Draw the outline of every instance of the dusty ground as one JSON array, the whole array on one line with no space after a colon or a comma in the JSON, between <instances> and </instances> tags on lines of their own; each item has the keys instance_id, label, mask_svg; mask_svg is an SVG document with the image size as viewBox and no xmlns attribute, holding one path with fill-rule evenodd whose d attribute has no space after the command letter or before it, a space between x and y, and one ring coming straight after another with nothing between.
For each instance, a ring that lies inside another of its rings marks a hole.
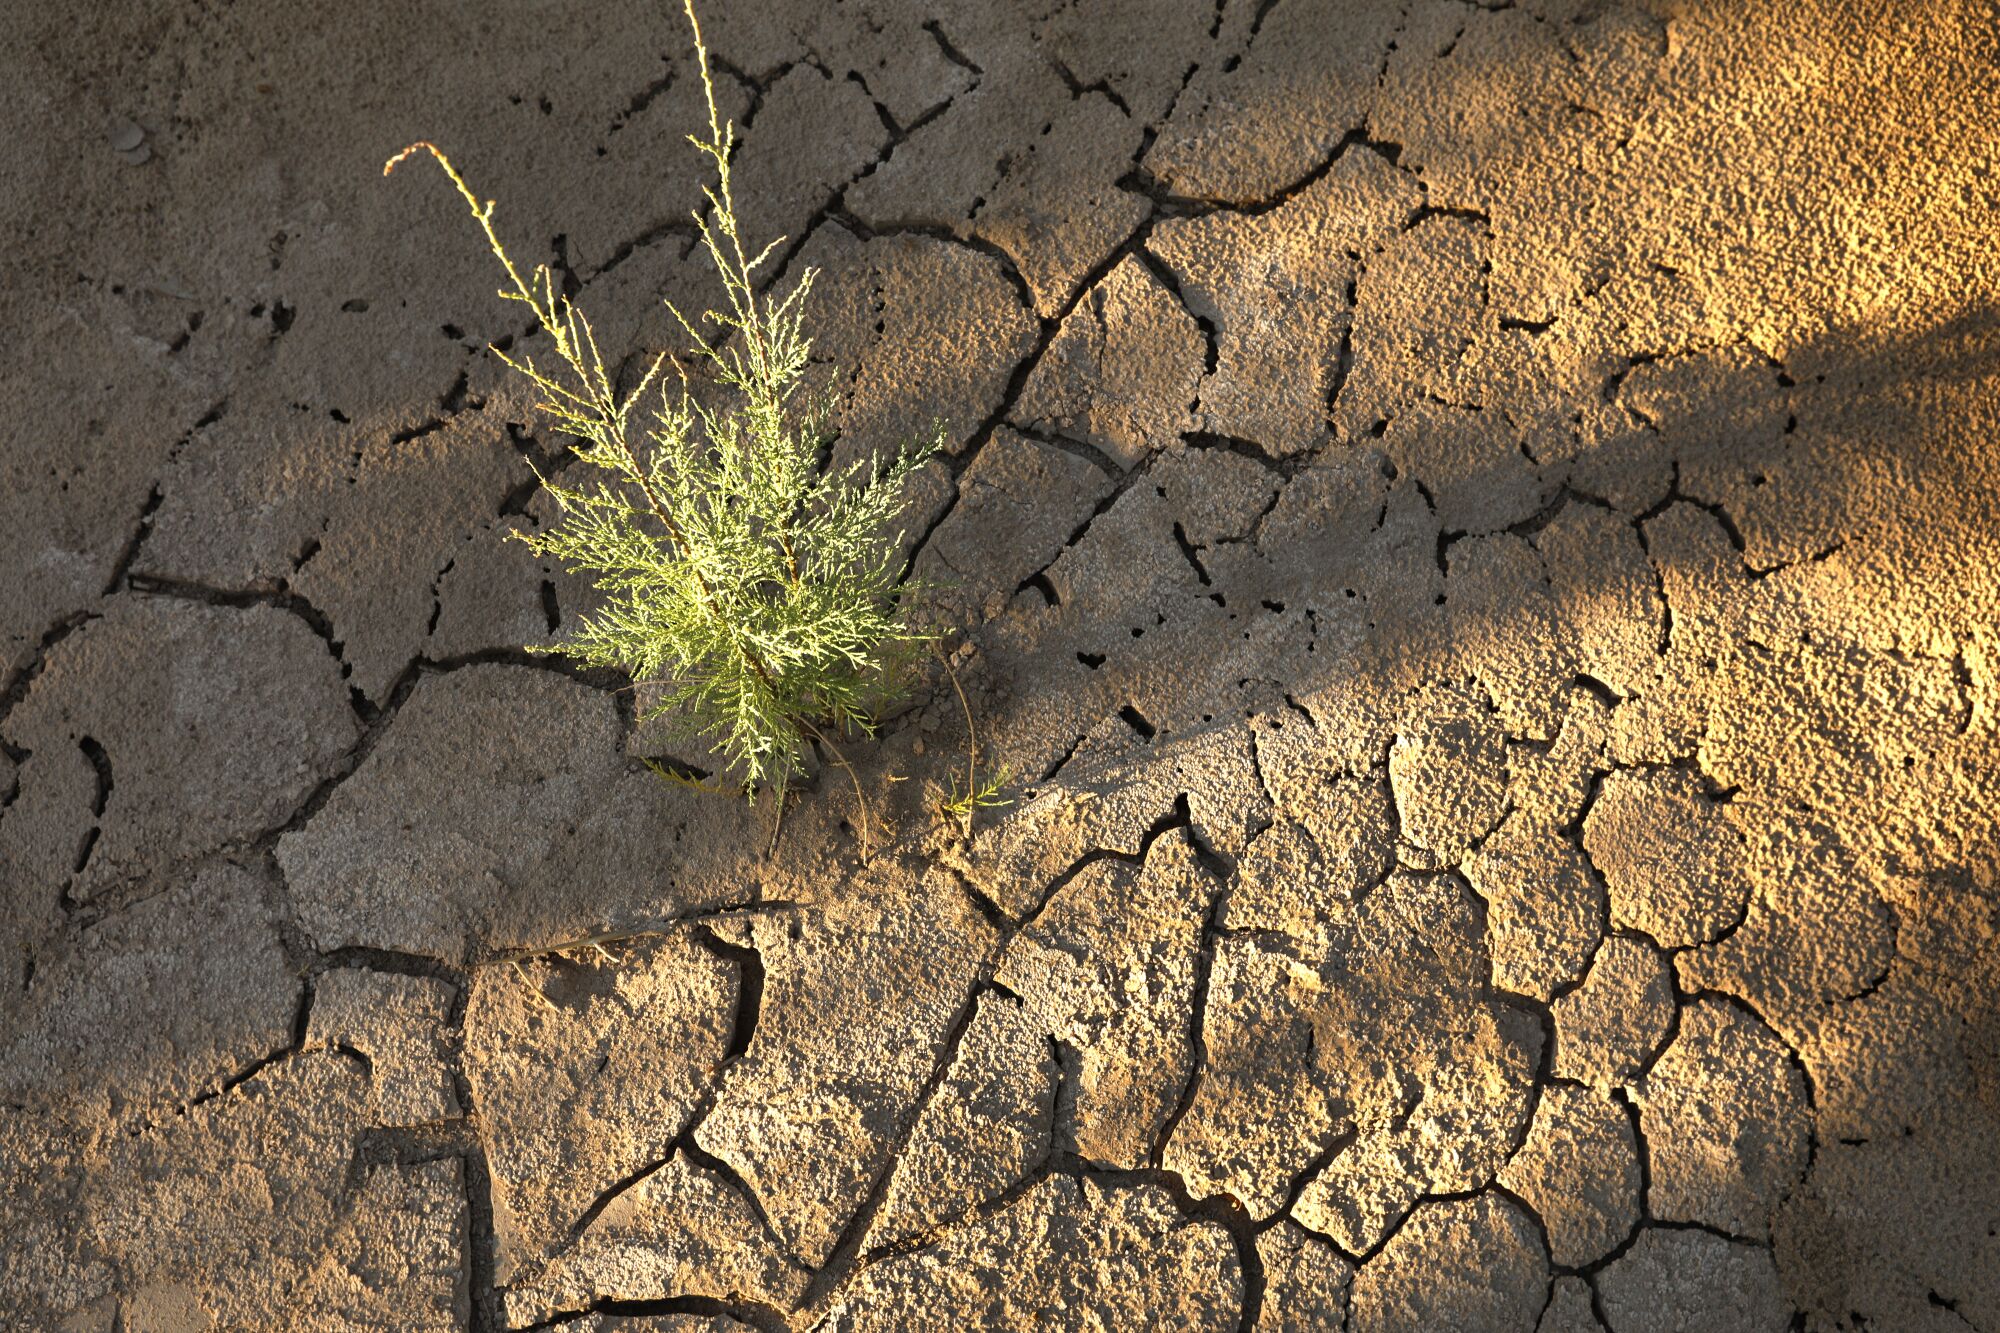
<instances>
[{"instance_id":1,"label":"dusty ground","mask_svg":"<svg viewBox=\"0 0 2000 1333\"><path fill-rule=\"evenodd\" d=\"M502 538L548 519L524 460L562 461L483 345L529 341L443 180L378 164L420 134L454 150L524 254L553 261L618 346L666 340L660 294L706 300L689 251L696 83L665 6L259 4L27 8L0 34L0 276L6 309L0 611L0 1325L24 1329L761 1329L2000 1330L2000 593L2000 271L1994 263L1996 14L1990 5L1076 0L710 4L747 212L822 275L817 315L851 450L949 418L951 457L926 475L910 547L967 640L958 668L1015 802L963 843L924 804L965 752L958 702L934 681L856 764L891 835L863 868L851 789L829 768L784 821L655 780L626 692L520 651L587 606L589 591Z\"/></svg>"}]
</instances>

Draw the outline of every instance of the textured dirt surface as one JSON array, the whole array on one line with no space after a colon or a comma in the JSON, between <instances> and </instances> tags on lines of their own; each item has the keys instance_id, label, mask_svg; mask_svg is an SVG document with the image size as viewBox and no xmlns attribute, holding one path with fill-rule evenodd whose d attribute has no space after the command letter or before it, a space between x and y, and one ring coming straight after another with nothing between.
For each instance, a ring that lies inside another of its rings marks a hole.
<instances>
[{"instance_id":1,"label":"textured dirt surface","mask_svg":"<svg viewBox=\"0 0 2000 1333\"><path fill-rule=\"evenodd\" d=\"M946 418L907 539L1012 802L961 838L929 805L966 754L963 714L938 677L853 760L876 808L867 863L852 788L828 768L784 818L657 781L644 759L706 766L636 726L626 684L522 652L588 607L590 591L505 538L549 520L527 464L565 464L485 345L532 346L444 181L378 165L419 135L450 148L526 258L549 260L617 346L660 347L672 329L656 298L707 302L691 249L697 81L665 7L500 4L267 4L26 8L0 32L0 294L8 345L0 507L0 1327L73 1330L571 1328L583 1333L982 1328L2000 1333L2000 266L1994 259L2000 15L1987 3L1741 5L1720 0L865 0L709 5L744 200L788 277L817 265L819 345L849 457Z\"/></svg>"}]
</instances>

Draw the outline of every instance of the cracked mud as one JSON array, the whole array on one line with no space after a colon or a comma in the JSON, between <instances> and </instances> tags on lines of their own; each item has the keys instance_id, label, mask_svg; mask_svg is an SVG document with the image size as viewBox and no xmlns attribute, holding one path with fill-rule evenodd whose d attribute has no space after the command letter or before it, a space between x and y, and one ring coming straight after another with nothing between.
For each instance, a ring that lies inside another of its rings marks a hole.
<instances>
[{"instance_id":1,"label":"cracked mud","mask_svg":"<svg viewBox=\"0 0 2000 1333\"><path fill-rule=\"evenodd\" d=\"M532 5L36 10L0 37L8 429L0 525L0 1326L16 1329L573 1329L580 1333L1077 1328L1539 1333L2000 1331L2000 270L1992 263L2000 22L1972 0L1754 7L1713 0L879 0L826 4L709 5L745 216L778 234L777 272L819 267L816 345L846 460L946 420L903 541L1011 801L961 839L929 803L964 763L965 719L941 672L853 759L881 827L864 865L853 789L823 770L784 818L657 781L643 761L713 768L636 725L627 682L522 652L590 607L591 589L505 538L550 520L531 473L569 460L485 347L531 347L446 190L376 178L383 157L418 134L450 146L522 255L547 259L618 347L671 342L659 298L708 305L691 225L697 88L679 29L659 7L598 7L555 34Z\"/></svg>"}]
</instances>

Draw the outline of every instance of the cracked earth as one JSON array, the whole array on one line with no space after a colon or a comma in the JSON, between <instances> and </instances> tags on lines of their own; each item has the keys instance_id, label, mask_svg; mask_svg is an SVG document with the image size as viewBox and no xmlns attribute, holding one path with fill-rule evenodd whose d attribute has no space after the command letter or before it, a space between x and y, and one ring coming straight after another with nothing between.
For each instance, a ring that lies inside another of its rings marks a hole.
<instances>
[{"instance_id":1,"label":"cracked earth","mask_svg":"<svg viewBox=\"0 0 2000 1333\"><path fill-rule=\"evenodd\" d=\"M2000 21L1989 4L1266 0L867 0L709 5L725 111L743 126L738 195L789 278L818 267L817 346L847 459L947 421L949 450L918 479L906 548L1012 802L960 838L929 807L966 758L965 716L940 672L854 761L874 805L873 855L845 775L821 770L784 817L661 782L645 762L712 768L635 723L629 683L524 652L589 609L592 590L505 538L551 519L529 469L567 462L486 345L534 349L448 188L379 163L419 135L453 152L522 256L549 261L615 347L671 346L662 298L711 304L693 246L698 80L667 9L496 4L317 7L271 3L24 11L0 38L7 442L0 454L0 1327L79 1333L216 1329L951 1330L961 1329L2000 1332L2000 269L1993 260Z\"/></svg>"}]
</instances>

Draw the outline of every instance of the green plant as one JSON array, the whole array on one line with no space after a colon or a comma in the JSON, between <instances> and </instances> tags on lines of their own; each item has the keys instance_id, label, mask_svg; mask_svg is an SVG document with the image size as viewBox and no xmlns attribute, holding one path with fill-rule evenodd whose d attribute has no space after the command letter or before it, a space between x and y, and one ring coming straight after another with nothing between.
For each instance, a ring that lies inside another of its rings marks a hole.
<instances>
[{"instance_id":1,"label":"green plant","mask_svg":"<svg viewBox=\"0 0 2000 1333\"><path fill-rule=\"evenodd\" d=\"M980 777L975 767L962 779L955 774L950 778L948 789L938 797L937 810L939 818L958 825L963 836L971 838L974 814L979 810L1004 808L1014 804L1013 798L1000 795L1013 776L1012 769L1003 765Z\"/></svg>"},{"instance_id":2,"label":"green plant","mask_svg":"<svg viewBox=\"0 0 2000 1333\"><path fill-rule=\"evenodd\" d=\"M728 309L703 316L722 336L711 344L671 302L694 359L707 362L728 406L697 399L681 361L661 355L627 393L619 394L585 316L560 292L547 265L524 279L492 226L493 200L482 204L444 153L428 142L412 144L387 162L384 175L418 151L430 152L465 199L511 284L499 295L530 307L561 364L545 373L530 356L499 356L541 391L541 409L559 431L574 437L576 458L606 473L591 485L560 485L541 477L563 512L555 526L522 537L536 552L592 575L605 600L565 642L534 648L621 670L654 692L642 711L715 748L751 793L797 775L809 738L832 745L831 733L871 732L880 711L903 689L902 665L924 637L909 626L894 522L905 506L904 482L941 444L942 435L903 447L884 467L866 461L831 470L820 463L831 440L829 397L801 391L809 347L801 315L814 275L809 269L782 297L758 291L754 275L779 242L746 253L730 184L734 126L718 121L709 61L691 0L684 0L708 106L708 139L689 136L717 174L694 221L726 292ZM671 359L680 387L674 394L659 372Z\"/></svg>"},{"instance_id":3,"label":"green plant","mask_svg":"<svg viewBox=\"0 0 2000 1333\"><path fill-rule=\"evenodd\" d=\"M932 646L960 705L967 725L967 765L963 781L954 772L946 789L936 797L936 808L939 819L957 824L963 837L971 839L975 814L980 810L1004 808L1013 804L1013 799L999 795L1014 776L1010 766L1002 764L990 770L984 778L980 777L978 732L972 708L950 657L934 640Z\"/></svg>"}]
</instances>

